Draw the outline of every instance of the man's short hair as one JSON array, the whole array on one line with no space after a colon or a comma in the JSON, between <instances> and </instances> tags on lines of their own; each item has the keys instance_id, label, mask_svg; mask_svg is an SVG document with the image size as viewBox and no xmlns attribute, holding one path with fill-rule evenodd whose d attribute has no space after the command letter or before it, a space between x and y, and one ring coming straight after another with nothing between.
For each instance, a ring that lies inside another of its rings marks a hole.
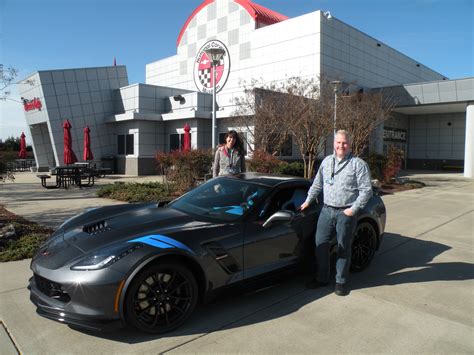
<instances>
[{"instance_id":1,"label":"man's short hair","mask_svg":"<svg viewBox=\"0 0 474 355\"><path fill-rule=\"evenodd\" d=\"M340 135L344 135L349 142L352 142L352 138L350 133L346 130L340 129L342 130L338 130L335 134L335 136Z\"/></svg>"}]
</instances>

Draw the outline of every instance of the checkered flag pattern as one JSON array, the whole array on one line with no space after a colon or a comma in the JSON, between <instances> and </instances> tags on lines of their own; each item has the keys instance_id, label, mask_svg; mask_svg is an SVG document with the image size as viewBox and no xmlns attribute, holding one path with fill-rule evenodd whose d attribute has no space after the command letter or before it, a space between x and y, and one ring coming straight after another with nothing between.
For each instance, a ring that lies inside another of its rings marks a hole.
<instances>
[{"instance_id":1,"label":"checkered flag pattern","mask_svg":"<svg viewBox=\"0 0 474 355\"><path fill-rule=\"evenodd\" d=\"M211 88L212 87L211 80L212 79L211 72L211 67L208 67L208 68L201 70L198 71L198 76L200 81L203 86L207 88ZM218 69L224 65L224 59L220 59L218 66ZM217 76L218 74L220 72L217 72Z\"/></svg>"},{"instance_id":2,"label":"checkered flag pattern","mask_svg":"<svg viewBox=\"0 0 474 355\"><path fill-rule=\"evenodd\" d=\"M208 69L200 70L199 71L198 76L199 74L199 79L202 85L207 88L211 88L211 68L206 68Z\"/></svg>"}]
</instances>

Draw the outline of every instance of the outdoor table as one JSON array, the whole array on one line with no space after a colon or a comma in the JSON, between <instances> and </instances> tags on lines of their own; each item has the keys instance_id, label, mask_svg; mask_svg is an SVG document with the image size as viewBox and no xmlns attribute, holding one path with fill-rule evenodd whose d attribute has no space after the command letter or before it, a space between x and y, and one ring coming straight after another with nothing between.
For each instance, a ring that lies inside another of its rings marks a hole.
<instances>
[{"instance_id":1,"label":"outdoor table","mask_svg":"<svg viewBox=\"0 0 474 355\"><path fill-rule=\"evenodd\" d=\"M14 171L25 171L29 170L32 165L32 160L30 159L15 159L14 162L14 168L13 166Z\"/></svg>"},{"instance_id":2,"label":"outdoor table","mask_svg":"<svg viewBox=\"0 0 474 355\"><path fill-rule=\"evenodd\" d=\"M80 166L85 168L89 168L90 167L90 163L88 162L75 162L74 165Z\"/></svg>"},{"instance_id":3,"label":"outdoor table","mask_svg":"<svg viewBox=\"0 0 474 355\"><path fill-rule=\"evenodd\" d=\"M59 166L55 167L56 173L56 185L59 189L61 187L67 189L70 185L74 185L82 187L81 182L81 174L85 168L79 165L71 164L73 165Z\"/></svg>"}]
</instances>

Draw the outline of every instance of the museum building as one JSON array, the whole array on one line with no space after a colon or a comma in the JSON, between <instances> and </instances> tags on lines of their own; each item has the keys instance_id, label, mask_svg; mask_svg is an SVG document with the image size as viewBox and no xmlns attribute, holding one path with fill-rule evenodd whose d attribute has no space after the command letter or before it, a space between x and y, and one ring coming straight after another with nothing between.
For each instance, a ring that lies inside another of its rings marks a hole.
<instances>
[{"instance_id":1,"label":"museum building","mask_svg":"<svg viewBox=\"0 0 474 355\"><path fill-rule=\"evenodd\" d=\"M25 116L30 131L37 167L44 168L63 164L63 122L68 119L72 126L73 150L82 157L84 127L90 127L91 147L96 161L104 163L113 161L116 172L131 175L156 174L155 153L180 149L183 143L184 127L187 123L191 128L191 148L210 148L212 140L213 90L217 93L216 123L219 141L229 128L245 133L245 128L237 125L234 119L235 99L243 96L243 85L255 79L268 83L282 81L291 77L314 78L322 76L367 89L381 89L396 97L397 105L391 118L378 127L372 138L370 150L381 153L386 152L388 145L396 145L404 150L407 167L428 169L463 168L466 176L474 176L474 78L449 79L372 37L337 19L328 12L318 11L290 18L248 0L205 0L186 20L178 34L176 55L146 65L146 83L129 84L126 66L118 66L37 71L19 82L19 91L24 100ZM207 53L208 48L218 48L224 51L224 57L216 64L215 81L212 63ZM298 150L294 146L287 149L283 159L299 159Z\"/></svg>"}]
</instances>

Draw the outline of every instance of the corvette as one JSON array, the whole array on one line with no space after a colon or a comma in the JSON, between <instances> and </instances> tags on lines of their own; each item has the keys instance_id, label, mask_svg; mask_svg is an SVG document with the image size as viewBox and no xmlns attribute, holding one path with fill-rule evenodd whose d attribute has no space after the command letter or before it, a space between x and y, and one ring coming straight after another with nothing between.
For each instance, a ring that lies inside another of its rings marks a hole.
<instances>
[{"instance_id":1,"label":"corvette","mask_svg":"<svg viewBox=\"0 0 474 355\"><path fill-rule=\"evenodd\" d=\"M177 328L189 318L199 301L205 301L227 287L246 282L281 270L310 262L314 255L314 236L317 218L322 207L322 203L314 203L302 213L298 208L305 200L311 181L301 178L247 173L232 177L221 177L208 181L170 203L117 205L88 210L64 222L39 249L31 263L32 277L29 282L30 299L36 306L38 315L73 326L94 330L113 329L130 325L149 333L164 333ZM359 215L353 246L352 270L358 271L367 267L381 243L386 219L385 207L379 196L374 195ZM336 242L332 252L337 252Z\"/></svg>"}]
</instances>

